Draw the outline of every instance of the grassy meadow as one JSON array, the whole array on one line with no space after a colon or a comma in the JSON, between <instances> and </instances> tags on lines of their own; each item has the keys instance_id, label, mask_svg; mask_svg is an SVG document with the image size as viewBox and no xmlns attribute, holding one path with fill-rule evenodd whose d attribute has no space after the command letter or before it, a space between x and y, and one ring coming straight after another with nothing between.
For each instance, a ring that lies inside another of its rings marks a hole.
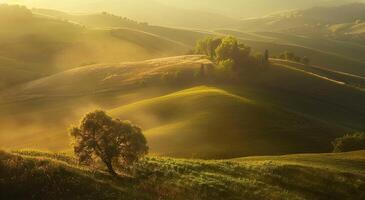
<instances>
[{"instance_id":1,"label":"grassy meadow","mask_svg":"<svg viewBox=\"0 0 365 200\"><path fill-rule=\"evenodd\" d=\"M363 151L338 154L293 155L274 157L251 157L217 161L211 160L191 160L156 157L147 157L135 167L134 175L117 178L111 176L102 171L97 171L77 165L75 160L72 156L65 154L56 154L33 151L16 151L11 153L1 152L0 157L0 176L6 175L6 178L0 180L1 191L0 197L7 199L22 199L27 196L36 199L117 199L237 199L247 198L252 199L360 199L365 197L364 189L365 185L364 169L365 159Z\"/></svg>"}]
</instances>

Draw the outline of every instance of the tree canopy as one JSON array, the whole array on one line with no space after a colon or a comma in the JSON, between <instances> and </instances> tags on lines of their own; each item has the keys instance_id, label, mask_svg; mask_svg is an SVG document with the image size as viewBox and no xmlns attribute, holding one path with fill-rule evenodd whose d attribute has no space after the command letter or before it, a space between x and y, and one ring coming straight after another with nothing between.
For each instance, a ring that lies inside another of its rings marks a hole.
<instances>
[{"instance_id":1,"label":"tree canopy","mask_svg":"<svg viewBox=\"0 0 365 200\"><path fill-rule=\"evenodd\" d=\"M268 49L265 53L266 57L262 56L253 56L251 48L239 42L238 39L232 36L225 36L227 37L220 38L208 37L201 40L197 42L195 49L195 54L201 54L208 55L211 59L217 63L225 66L229 65L233 71L238 71L252 67L260 65L264 65L268 63L268 59L269 54Z\"/></svg>"},{"instance_id":2,"label":"tree canopy","mask_svg":"<svg viewBox=\"0 0 365 200\"><path fill-rule=\"evenodd\" d=\"M148 149L147 142L142 132L141 128L127 121L122 121L118 119L114 119L109 116L103 111L96 111L86 115L82 120L80 126L71 128L71 134L74 138L74 152L79 159L80 163L87 164L100 160L104 163L112 175L116 175L114 168L115 166L119 168L125 168L130 166L148 153Z\"/></svg>"},{"instance_id":3,"label":"tree canopy","mask_svg":"<svg viewBox=\"0 0 365 200\"><path fill-rule=\"evenodd\" d=\"M356 133L354 134L349 134L339 138L335 139L332 143L334 148L334 152L344 152L360 150L365 150L365 133Z\"/></svg>"}]
</instances>

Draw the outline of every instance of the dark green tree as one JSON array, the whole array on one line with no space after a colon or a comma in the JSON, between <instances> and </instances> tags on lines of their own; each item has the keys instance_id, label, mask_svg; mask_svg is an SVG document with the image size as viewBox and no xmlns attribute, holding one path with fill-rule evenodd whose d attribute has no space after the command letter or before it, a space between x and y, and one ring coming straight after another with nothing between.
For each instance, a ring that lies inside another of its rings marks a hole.
<instances>
[{"instance_id":1,"label":"dark green tree","mask_svg":"<svg viewBox=\"0 0 365 200\"><path fill-rule=\"evenodd\" d=\"M220 62L227 60L231 60L235 63L234 64L233 70L244 67L245 66L250 63L250 58L251 48L248 47L243 44L240 44L237 39L231 36L226 36L228 37L223 38L221 44L217 47L216 51L217 61Z\"/></svg>"},{"instance_id":2,"label":"dark green tree","mask_svg":"<svg viewBox=\"0 0 365 200\"><path fill-rule=\"evenodd\" d=\"M207 37L197 42L195 49L195 53L200 54L208 55L211 59L214 59L216 56L215 51L217 47L221 44L222 40L221 38Z\"/></svg>"},{"instance_id":3,"label":"dark green tree","mask_svg":"<svg viewBox=\"0 0 365 200\"><path fill-rule=\"evenodd\" d=\"M105 164L110 174L117 175L115 171L114 167L123 168L125 169L131 166L143 156L148 153L148 148L146 140L140 128L127 121L122 121L118 119L114 119L109 116L103 111L96 111L86 115L82 120L79 127L73 127L70 132L74 139L74 154L79 158L80 163L87 164L100 160Z\"/></svg>"}]
</instances>

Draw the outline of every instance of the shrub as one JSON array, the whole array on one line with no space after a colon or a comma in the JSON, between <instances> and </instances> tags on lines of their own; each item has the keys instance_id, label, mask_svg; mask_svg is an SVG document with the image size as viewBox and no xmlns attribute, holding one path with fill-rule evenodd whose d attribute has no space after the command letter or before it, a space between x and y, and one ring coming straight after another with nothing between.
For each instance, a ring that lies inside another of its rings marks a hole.
<instances>
[{"instance_id":1,"label":"shrub","mask_svg":"<svg viewBox=\"0 0 365 200\"><path fill-rule=\"evenodd\" d=\"M360 150L365 150L365 133L357 133L353 134L349 134L342 137L336 139L332 142L334 149L333 151L336 152L344 152Z\"/></svg>"}]
</instances>

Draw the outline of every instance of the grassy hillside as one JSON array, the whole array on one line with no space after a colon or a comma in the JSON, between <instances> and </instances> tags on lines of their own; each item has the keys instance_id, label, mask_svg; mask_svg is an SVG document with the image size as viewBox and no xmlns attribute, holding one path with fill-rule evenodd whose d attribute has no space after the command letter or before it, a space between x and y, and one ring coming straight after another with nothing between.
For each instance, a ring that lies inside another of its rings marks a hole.
<instances>
[{"instance_id":1,"label":"grassy hillside","mask_svg":"<svg viewBox=\"0 0 365 200\"><path fill-rule=\"evenodd\" d=\"M132 120L144 127L147 138L151 146L151 151L158 154L165 155L191 157L234 157L246 155L262 155L274 153L299 152L308 152L312 149L319 151L328 151L330 140L336 132L333 127L318 121L293 112L273 107L264 103L233 94L221 89L210 87L197 87L158 97L140 101L111 110L110 114L119 118Z\"/></svg>"},{"instance_id":2,"label":"grassy hillside","mask_svg":"<svg viewBox=\"0 0 365 200\"><path fill-rule=\"evenodd\" d=\"M365 88L365 77L355 75L341 72L333 70L331 70L323 66L313 65L309 65L309 66L304 64L285 60L275 59L270 60L274 63L281 64L285 64L297 69L302 70L308 73L313 73L317 75L321 76L324 78L328 78L334 81L338 81L339 83L348 85L359 89L362 90Z\"/></svg>"},{"instance_id":3,"label":"grassy hillside","mask_svg":"<svg viewBox=\"0 0 365 200\"><path fill-rule=\"evenodd\" d=\"M253 79L247 81L246 85L251 85L254 95L258 99L265 102L270 102L299 113L304 113L324 121L352 129L356 129L360 130L364 129L362 121L365 116L363 111L364 107L363 101L365 93L361 90L342 83L334 79L304 70L300 70L291 64L274 64L274 67L258 76ZM236 94L241 94L239 90Z\"/></svg>"},{"instance_id":4,"label":"grassy hillside","mask_svg":"<svg viewBox=\"0 0 365 200\"><path fill-rule=\"evenodd\" d=\"M182 70L199 71L201 64L212 65L204 56L180 56L167 58L117 64L91 65L70 70L11 88L1 93L0 115L5 127L0 132L1 145L8 148L37 148L53 150L68 150L69 139L66 130L71 123L75 124L86 112L96 109L108 110L114 116L130 120L142 126L151 144L152 152L158 154L191 157L229 157L247 155L258 155L306 152L327 152L331 150L331 140L348 132L363 130L365 117L364 109L365 92L352 85L363 78L330 71L314 69L294 63L274 61L273 66L264 71L244 77L241 84L228 84L189 80L176 84L164 81L163 76L169 73L173 75ZM16 130L17 134L10 134ZM226 137L221 137L223 132ZM206 145L201 145L203 141Z\"/></svg>"},{"instance_id":5,"label":"grassy hillside","mask_svg":"<svg viewBox=\"0 0 365 200\"><path fill-rule=\"evenodd\" d=\"M78 25L43 17L34 17L31 23L25 26L20 23L4 35L0 37L1 46L0 51L1 55L8 58L37 65L38 69L31 70L41 70L47 72L55 72L78 66L92 63L109 62L134 61L183 53L187 51L187 47L174 41L156 35L152 35L144 32L128 29L85 29Z\"/></svg>"},{"instance_id":6,"label":"grassy hillside","mask_svg":"<svg viewBox=\"0 0 365 200\"><path fill-rule=\"evenodd\" d=\"M65 20L76 23L95 28L101 28L122 27L135 28L144 26L146 24L140 24L139 22L131 20L131 19L121 17L104 12L103 13L91 14L71 14L64 12L56 10L46 9L32 9L33 14L42 15L48 17L52 17L56 19Z\"/></svg>"},{"instance_id":7,"label":"grassy hillside","mask_svg":"<svg viewBox=\"0 0 365 200\"><path fill-rule=\"evenodd\" d=\"M37 72L30 70L34 67L36 66L32 66L27 63L18 62L18 61L4 57L0 57L0 90L3 89L7 88L9 86L33 80L37 78L41 77L41 74Z\"/></svg>"},{"instance_id":8,"label":"grassy hillside","mask_svg":"<svg viewBox=\"0 0 365 200\"><path fill-rule=\"evenodd\" d=\"M24 198L41 199L173 199L273 199L363 199L365 195L364 191L365 183L365 152L361 151L339 154L327 154L293 155L277 157L252 157L230 160L212 161L175 159L159 157L148 157L136 166L135 175L113 178L104 172L97 170L91 170L75 164L74 158L63 154L54 154L31 151L19 151L12 153L0 152L0 185L2 189L0 197L7 199L20 199Z\"/></svg>"},{"instance_id":9,"label":"grassy hillside","mask_svg":"<svg viewBox=\"0 0 365 200\"><path fill-rule=\"evenodd\" d=\"M0 117L4 123L3 127L0 131L0 140L1 146L12 148L38 148L52 150L63 150L69 148L69 139L67 133L67 129L71 123L77 123L80 118L87 112L97 108L106 110L146 98L157 97L178 90L181 86L163 82L162 77L167 73L174 75L177 71L184 70L195 71L199 69L202 63L211 63L202 56L181 56L137 62L132 62L92 65L69 70L22 84L17 86L10 87L0 93ZM16 134L12 134L15 130L19 130ZM49 125L53 126L50 131L50 127L46 128Z\"/></svg>"},{"instance_id":10,"label":"grassy hillside","mask_svg":"<svg viewBox=\"0 0 365 200\"><path fill-rule=\"evenodd\" d=\"M259 18L250 19L246 19L242 20L240 25L241 29L246 30L275 31L279 31L296 30L299 35L301 31L307 33L307 32L316 33L321 31L323 27L328 25L345 23L352 22L365 19L364 11L365 11L365 3L350 3L337 6L319 7L308 8L310 9L289 11L270 15ZM337 14L341 12L341 15Z\"/></svg>"},{"instance_id":11,"label":"grassy hillside","mask_svg":"<svg viewBox=\"0 0 365 200\"><path fill-rule=\"evenodd\" d=\"M51 75L43 78L28 82L24 84L3 92L3 95L10 99L16 99L20 96L26 97L27 95L31 98L33 96L74 96L89 95L111 91L126 89L130 91L142 87L143 80L147 84L153 84L162 82L162 76L167 73L173 74L182 70L198 70L202 64L213 64L205 56L199 55L187 55L183 56L169 57L142 61L138 62L128 62L104 64L97 64L79 67Z\"/></svg>"},{"instance_id":12,"label":"grassy hillside","mask_svg":"<svg viewBox=\"0 0 365 200\"><path fill-rule=\"evenodd\" d=\"M150 25L146 23L140 23L127 18L122 17L114 15L108 13L84 14L70 14L54 10L40 9L32 9L33 13L46 16L51 17L62 20L66 20L89 27L94 28L125 28L138 30L159 36L170 40L175 41L181 44L189 45L193 46L197 40L203 38L206 34L195 30L190 29L172 28L167 27Z\"/></svg>"},{"instance_id":13,"label":"grassy hillside","mask_svg":"<svg viewBox=\"0 0 365 200\"><path fill-rule=\"evenodd\" d=\"M163 34L163 29L159 31L149 33L143 30L131 29L131 26L114 28L103 26L97 28L93 27L86 27L77 23L66 21L68 20L33 13L24 7L1 5L0 10L0 30L0 71L4 72L11 72L7 76L6 80L2 79L1 84L5 86L17 83L25 82L41 76L52 74L76 67L98 63L119 62L144 60L149 59L182 54L188 51L192 42L199 34L182 36L186 31L182 31L174 37L170 38ZM167 29L167 35L173 35L173 29ZM29 75L23 71L33 73L40 76ZM100 16L90 16L91 20ZM108 18L103 21L109 22ZM22 72L18 71L20 67Z\"/></svg>"}]
</instances>

